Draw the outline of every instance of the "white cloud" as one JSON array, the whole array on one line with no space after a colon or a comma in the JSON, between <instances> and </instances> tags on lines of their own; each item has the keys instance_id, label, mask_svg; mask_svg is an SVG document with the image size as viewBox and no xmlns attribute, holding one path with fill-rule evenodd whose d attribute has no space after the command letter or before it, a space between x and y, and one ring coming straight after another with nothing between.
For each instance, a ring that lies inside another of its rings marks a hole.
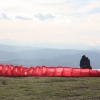
<instances>
[{"instance_id":1,"label":"white cloud","mask_svg":"<svg viewBox=\"0 0 100 100\"><path fill-rule=\"evenodd\" d=\"M34 15L34 17L40 20L53 19L55 18L55 16L49 13L45 14L46 15L39 13L38 13Z\"/></svg>"},{"instance_id":2,"label":"white cloud","mask_svg":"<svg viewBox=\"0 0 100 100\"><path fill-rule=\"evenodd\" d=\"M91 11L94 9L100 8L100 0L94 0L96 1L92 0L89 0L89 3L88 4L83 6L80 8L81 12L85 14ZM92 13L93 12L91 12L91 13Z\"/></svg>"},{"instance_id":3,"label":"white cloud","mask_svg":"<svg viewBox=\"0 0 100 100\"><path fill-rule=\"evenodd\" d=\"M14 19L26 20L32 20L32 18L23 16L18 15L14 17L16 18Z\"/></svg>"},{"instance_id":4,"label":"white cloud","mask_svg":"<svg viewBox=\"0 0 100 100\"><path fill-rule=\"evenodd\" d=\"M11 19L8 15L3 12L1 12L0 15L0 19L3 20L11 20Z\"/></svg>"}]
</instances>

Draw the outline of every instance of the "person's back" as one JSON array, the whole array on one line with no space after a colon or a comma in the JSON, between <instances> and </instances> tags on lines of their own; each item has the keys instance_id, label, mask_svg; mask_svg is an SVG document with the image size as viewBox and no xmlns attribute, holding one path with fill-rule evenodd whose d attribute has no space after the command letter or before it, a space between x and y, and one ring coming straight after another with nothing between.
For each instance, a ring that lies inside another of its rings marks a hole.
<instances>
[{"instance_id":1,"label":"person's back","mask_svg":"<svg viewBox=\"0 0 100 100\"><path fill-rule=\"evenodd\" d=\"M83 55L80 61L80 68L87 68L92 69L90 64L90 60L87 58L89 57L87 57L84 55Z\"/></svg>"}]
</instances>

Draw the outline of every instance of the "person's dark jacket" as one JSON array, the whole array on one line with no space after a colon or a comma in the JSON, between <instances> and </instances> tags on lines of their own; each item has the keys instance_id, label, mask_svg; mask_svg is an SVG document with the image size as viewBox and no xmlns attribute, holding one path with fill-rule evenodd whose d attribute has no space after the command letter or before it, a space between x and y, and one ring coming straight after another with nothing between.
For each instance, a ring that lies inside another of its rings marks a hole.
<instances>
[{"instance_id":1,"label":"person's dark jacket","mask_svg":"<svg viewBox=\"0 0 100 100\"><path fill-rule=\"evenodd\" d=\"M83 66L87 67L91 67L90 62L90 60L86 57L85 59L81 59L80 62L80 67L84 67Z\"/></svg>"}]
</instances>

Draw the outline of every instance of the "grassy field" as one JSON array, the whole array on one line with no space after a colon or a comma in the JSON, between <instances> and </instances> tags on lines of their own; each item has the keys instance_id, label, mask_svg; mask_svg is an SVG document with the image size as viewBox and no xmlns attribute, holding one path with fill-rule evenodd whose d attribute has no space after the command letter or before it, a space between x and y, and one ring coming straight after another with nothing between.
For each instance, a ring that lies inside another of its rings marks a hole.
<instances>
[{"instance_id":1,"label":"grassy field","mask_svg":"<svg viewBox=\"0 0 100 100\"><path fill-rule=\"evenodd\" d=\"M100 77L0 77L0 100L100 100Z\"/></svg>"}]
</instances>

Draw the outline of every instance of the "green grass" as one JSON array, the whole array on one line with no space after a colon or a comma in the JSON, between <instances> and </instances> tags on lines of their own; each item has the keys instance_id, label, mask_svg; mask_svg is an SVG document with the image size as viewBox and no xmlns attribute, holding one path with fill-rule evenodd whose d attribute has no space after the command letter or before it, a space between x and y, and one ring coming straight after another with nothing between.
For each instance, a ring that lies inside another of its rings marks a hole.
<instances>
[{"instance_id":1,"label":"green grass","mask_svg":"<svg viewBox=\"0 0 100 100\"><path fill-rule=\"evenodd\" d=\"M0 77L0 100L100 100L100 77Z\"/></svg>"}]
</instances>

